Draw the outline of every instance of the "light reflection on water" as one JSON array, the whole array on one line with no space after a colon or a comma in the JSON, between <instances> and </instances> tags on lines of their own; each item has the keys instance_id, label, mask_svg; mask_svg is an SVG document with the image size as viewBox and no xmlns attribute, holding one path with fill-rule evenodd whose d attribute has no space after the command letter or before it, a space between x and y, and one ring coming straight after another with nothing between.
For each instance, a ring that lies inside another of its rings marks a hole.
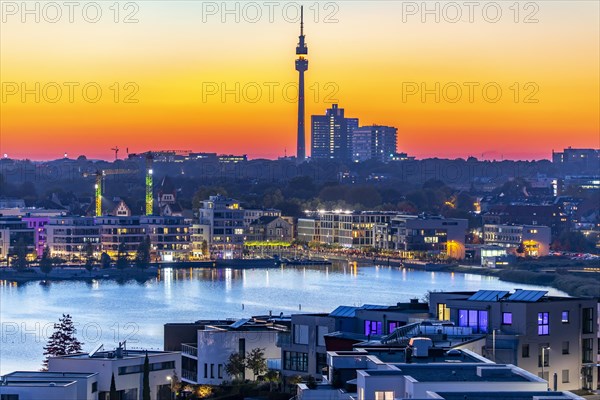
<instances>
[{"instance_id":1,"label":"light reflection on water","mask_svg":"<svg viewBox=\"0 0 600 400\"><path fill-rule=\"evenodd\" d=\"M502 282L493 277L468 274L420 271L386 266L368 267L352 264L323 267L303 267L241 270L229 269L202 269L162 270L158 277L144 282L136 281L121 282L94 280L90 282L65 281L42 284L35 282L17 284L0 280L0 373L26 369L37 370L41 366L43 348L54 324L62 313L71 313L79 331L78 336L87 352L101 342L109 349L127 338L129 348L162 348L163 324L169 322L189 322L200 319L221 318L236 318L271 313L316 312L330 312L338 305L393 304L423 297L427 290L470 290L487 289L540 288L532 286ZM548 288L551 294L564 294Z\"/></svg>"}]
</instances>

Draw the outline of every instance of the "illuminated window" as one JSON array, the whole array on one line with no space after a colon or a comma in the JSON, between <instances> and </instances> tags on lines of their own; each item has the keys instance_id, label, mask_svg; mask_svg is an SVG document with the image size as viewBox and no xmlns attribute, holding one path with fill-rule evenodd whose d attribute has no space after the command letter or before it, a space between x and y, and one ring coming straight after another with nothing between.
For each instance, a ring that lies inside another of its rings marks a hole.
<instances>
[{"instance_id":1,"label":"illuminated window","mask_svg":"<svg viewBox=\"0 0 600 400\"><path fill-rule=\"evenodd\" d=\"M545 335L549 335L549 313L545 312L541 313L538 313L538 335L542 336Z\"/></svg>"},{"instance_id":2,"label":"illuminated window","mask_svg":"<svg viewBox=\"0 0 600 400\"><path fill-rule=\"evenodd\" d=\"M507 325L512 325L512 313L510 312L503 312L502 319L502 324Z\"/></svg>"},{"instance_id":3,"label":"illuminated window","mask_svg":"<svg viewBox=\"0 0 600 400\"><path fill-rule=\"evenodd\" d=\"M450 310L445 303L438 303L437 306L438 315L438 319L441 321L446 321L450 320Z\"/></svg>"},{"instance_id":4,"label":"illuminated window","mask_svg":"<svg viewBox=\"0 0 600 400\"><path fill-rule=\"evenodd\" d=\"M380 391L376 391L375 394L375 400L394 400L394 392L392 391L384 391L386 392Z\"/></svg>"},{"instance_id":5,"label":"illuminated window","mask_svg":"<svg viewBox=\"0 0 600 400\"><path fill-rule=\"evenodd\" d=\"M564 323L569 323L569 311L562 311L561 318L561 322Z\"/></svg>"}]
</instances>

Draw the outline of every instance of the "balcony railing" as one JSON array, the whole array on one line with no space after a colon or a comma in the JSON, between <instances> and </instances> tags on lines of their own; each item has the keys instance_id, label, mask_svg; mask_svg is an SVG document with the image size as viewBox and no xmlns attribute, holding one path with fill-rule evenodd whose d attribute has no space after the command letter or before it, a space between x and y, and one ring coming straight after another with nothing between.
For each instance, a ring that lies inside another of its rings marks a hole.
<instances>
[{"instance_id":1,"label":"balcony railing","mask_svg":"<svg viewBox=\"0 0 600 400\"><path fill-rule=\"evenodd\" d=\"M182 369L182 378L195 383L197 382L197 373L198 372L185 369Z\"/></svg>"},{"instance_id":2,"label":"balcony railing","mask_svg":"<svg viewBox=\"0 0 600 400\"><path fill-rule=\"evenodd\" d=\"M192 345L187 344L183 344L180 346L182 346L181 350L183 354L190 355L196 357L197 357L197 347Z\"/></svg>"}]
</instances>

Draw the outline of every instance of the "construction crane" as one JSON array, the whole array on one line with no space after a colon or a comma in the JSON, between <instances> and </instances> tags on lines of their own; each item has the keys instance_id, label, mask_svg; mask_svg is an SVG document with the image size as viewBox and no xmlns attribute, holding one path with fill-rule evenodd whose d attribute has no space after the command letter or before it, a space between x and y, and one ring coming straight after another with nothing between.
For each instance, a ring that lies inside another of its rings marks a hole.
<instances>
[{"instance_id":1,"label":"construction crane","mask_svg":"<svg viewBox=\"0 0 600 400\"><path fill-rule=\"evenodd\" d=\"M153 156L150 152L146 154L146 193L145 200L146 210L146 215L149 216L153 214Z\"/></svg>"},{"instance_id":2,"label":"construction crane","mask_svg":"<svg viewBox=\"0 0 600 400\"><path fill-rule=\"evenodd\" d=\"M119 150L118 146L116 146L113 148L110 149L115 152L115 161L119 160L118 159L118 155L120 148Z\"/></svg>"},{"instance_id":3,"label":"construction crane","mask_svg":"<svg viewBox=\"0 0 600 400\"><path fill-rule=\"evenodd\" d=\"M95 176L95 216L99 217L102 216L102 205L103 183L104 177L109 175L113 175L134 174L139 172L137 170L121 169L116 169L112 170L99 170L92 174L86 172L82 175L86 177L93 175Z\"/></svg>"}]
</instances>

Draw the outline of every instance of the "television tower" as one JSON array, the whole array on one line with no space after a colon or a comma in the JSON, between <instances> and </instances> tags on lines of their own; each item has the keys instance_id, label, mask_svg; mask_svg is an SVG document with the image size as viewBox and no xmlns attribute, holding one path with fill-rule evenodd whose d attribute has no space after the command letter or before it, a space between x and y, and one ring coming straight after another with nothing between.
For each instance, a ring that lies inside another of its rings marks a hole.
<instances>
[{"instance_id":1,"label":"television tower","mask_svg":"<svg viewBox=\"0 0 600 400\"><path fill-rule=\"evenodd\" d=\"M301 162L305 160L306 156L305 131L305 99L304 78L304 74L308 69L308 60L303 57L308 54L308 48L305 42L303 15L303 6L301 6L301 32L298 45L296 49L296 54L299 56L295 63L295 67L299 74L298 112L297 141L297 160Z\"/></svg>"}]
</instances>

